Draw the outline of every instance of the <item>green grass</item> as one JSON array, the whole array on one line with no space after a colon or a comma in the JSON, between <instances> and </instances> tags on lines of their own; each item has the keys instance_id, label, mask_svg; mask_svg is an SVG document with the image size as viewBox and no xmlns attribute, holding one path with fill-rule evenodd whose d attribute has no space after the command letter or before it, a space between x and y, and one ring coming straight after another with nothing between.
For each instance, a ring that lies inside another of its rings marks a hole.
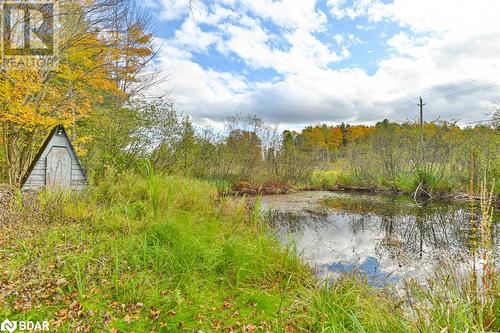
<instances>
[{"instance_id":1,"label":"green grass","mask_svg":"<svg viewBox=\"0 0 500 333\"><path fill-rule=\"evenodd\" d=\"M440 319L448 301L441 294L416 288L414 304L421 304L421 308L412 311L405 308L407 300L396 297L388 290L373 289L357 277L344 277L331 284L318 283L311 270L304 265L293 248L283 248L269 231L258 209L251 211L244 199L219 196L217 187L213 183L177 177L161 176L146 168L143 175L128 173L119 176L111 175L78 196L42 192L37 198L27 199L16 197L3 223L0 238L0 257L2 261L0 287L0 318L42 320L49 320L52 331L170 332L201 330L205 332L230 331L291 332L417 332L419 327L426 327L426 332L441 331L448 324ZM466 316L463 323L481 329L471 316ZM456 293L456 305L464 295Z\"/></svg>"},{"instance_id":2,"label":"green grass","mask_svg":"<svg viewBox=\"0 0 500 333\"><path fill-rule=\"evenodd\" d=\"M350 174L337 169L333 169L331 170L318 170L314 171L308 181L308 186L316 189L320 189L333 190L345 187L358 186L368 185L363 182L360 178Z\"/></svg>"},{"instance_id":3,"label":"green grass","mask_svg":"<svg viewBox=\"0 0 500 333\"><path fill-rule=\"evenodd\" d=\"M456 179L449 177L438 178L435 174L423 174L419 177L415 175L407 173L401 173L391 178L382 176L376 178L360 175L356 176L350 171L344 169L340 169L336 168L329 170L315 170L304 187L308 188L330 190L336 190L346 188L355 188L379 190L383 192L397 192L412 195L421 182L425 185L433 196L440 197L447 197L451 194L455 193L467 193L467 183L460 184ZM500 193L497 185L493 192L498 196Z\"/></svg>"},{"instance_id":4,"label":"green grass","mask_svg":"<svg viewBox=\"0 0 500 333\"><path fill-rule=\"evenodd\" d=\"M12 226L12 232L18 229L15 239L3 239L2 246L16 254L16 258L8 258L9 284L14 287L20 283L36 287L25 290L28 299L39 292L51 294L46 298L25 304L27 312L16 310L16 300L7 301L1 313L14 319L26 316L52 320L54 325L64 330L74 330L74 318L62 316L63 321L57 324L58 312L71 313L71 304L78 302L86 322L98 329L114 327L120 330L144 331L154 328L168 332L184 328L210 331L217 327L236 327L248 324L269 329L275 327L278 308L286 314L292 298L283 300L282 291L285 283L296 289L302 279L311 275L293 252L282 249L275 239L269 237L260 221L251 218L245 202L226 198L218 198L216 188L209 183L174 177L165 177L153 174L143 177L127 174L118 181L110 178L77 198L61 195L42 194L37 208L31 210L54 211L49 202L54 201L61 205L61 211L53 216L45 214L47 219L37 226L24 220L19 233L19 226ZM32 266L34 270L33 275L18 276L20 271ZM109 324L100 320L108 314L110 318ZM65 281L60 287L56 281Z\"/></svg>"},{"instance_id":5,"label":"green grass","mask_svg":"<svg viewBox=\"0 0 500 333\"><path fill-rule=\"evenodd\" d=\"M351 276L344 276L331 285L327 283L321 289L311 288L306 292L305 303L309 310L308 315L312 324L311 331L318 332L407 332L412 329L401 315L402 312L398 300L385 291L368 287L365 280Z\"/></svg>"}]
</instances>

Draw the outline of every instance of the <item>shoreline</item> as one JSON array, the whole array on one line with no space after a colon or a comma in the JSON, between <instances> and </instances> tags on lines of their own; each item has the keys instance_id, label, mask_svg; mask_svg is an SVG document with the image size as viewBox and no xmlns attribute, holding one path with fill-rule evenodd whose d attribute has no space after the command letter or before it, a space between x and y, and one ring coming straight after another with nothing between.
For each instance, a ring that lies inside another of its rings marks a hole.
<instances>
[{"instance_id":1,"label":"shoreline","mask_svg":"<svg viewBox=\"0 0 500 333\"><path fill-rule=\"evenodd\" d=\"M312 192L321 191L345 193L361 193L373 195L405 196L411 199L413 198L412 194L404 191L388 190L377 188L361 186L320 186L309 186L299 187L292 185L281 185L277 187L270 187L262 185L250 187L238 188L225 193L232 196L247 196L280 195L302 192ZM462 192L455 192L453 193L438 194L430 198L429 201L448 202L467 202L471 200L479 201L481 198L477 196L470 197L469 194ZM496 196L493 201L494 207L500 207L500 197Z\"/></svg>"}]
</instances>

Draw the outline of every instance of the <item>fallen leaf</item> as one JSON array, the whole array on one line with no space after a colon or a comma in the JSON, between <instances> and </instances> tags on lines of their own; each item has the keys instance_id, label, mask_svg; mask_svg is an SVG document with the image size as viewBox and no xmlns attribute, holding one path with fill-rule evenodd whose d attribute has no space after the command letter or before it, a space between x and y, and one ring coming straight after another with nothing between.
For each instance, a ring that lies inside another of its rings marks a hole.
<instances>
[{"instance_id":1,"label":"fallen leaf","mask_svg":"<svg viewBox=\"0 0 500 333\"><path fill-rule=\"evenodd\" d=\"M150 318L154 320L158 319L159 316L161 312L161 310L152 308L150 311Z\"/></svg>"},{"instance_id":2,"label":"fallen leaf","mask_svg":"<svg viewBox=\"0 0 500 333\"><path fill-rule=\"evenodd\" d=\"M242 329L242 333L254 333L255 331L255 326L253 325L244 325Z\"/></svg>"}]
</instances>

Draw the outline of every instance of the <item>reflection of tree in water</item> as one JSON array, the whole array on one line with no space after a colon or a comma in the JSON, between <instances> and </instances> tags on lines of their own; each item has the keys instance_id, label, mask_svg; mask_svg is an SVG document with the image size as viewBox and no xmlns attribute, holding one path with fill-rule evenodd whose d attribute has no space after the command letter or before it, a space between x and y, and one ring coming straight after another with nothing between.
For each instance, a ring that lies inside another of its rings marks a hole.
<instances>
[{"instance_id":1,"label":"reflection of tree in water","mask_svg":"<svg viewBox=\"0 0 500 333\"><path fill-rule=\"evenodd\" d=\"M433 203L422 206L418 206L409 201L405 201L398 197L378 197L354 196L343 198L332 198L323 203L330 209L321 209L321 206L299 212L271 211L271 224L282 232L295 233L300 233L307 229L318 232L327 227L334 226L339 218L346 222L350 232L354 235L366 232L372 232L378 234L377 252L386 251L391 257L398 257L403 254L418 258L426 254L432 255L442 251L459 256L469 253L470 225L470 214L466 204L445 204ZM495 244L499 244L498 225L493 228Z\"/></svg>"},{"instance_id":2,"label":"reflection of tree in water","mask_svg":"<svg viewBox=\"0 0 500 333\"><path fill-rule=\"evenodd\" d=\"M302 212L286 212L275 210L270 212L270 223L273 228L289 233L300 233L307 229L317 231L327 226L330 222L328 218L330 213L324 209L318 209L316 210L306 210Z\"/></svg>"},{"instance_id":3,"label":"reflection of tree in water","mask_svg":"<svg viewBox=\"0 0 500 333\"><path fill-rule=\"evenodd\" d=\"M379 228L381 236L377 246L377 252L386 251L392 257L399 257L403 254L408 255L416 254L420 259L425 254L433 255L443 251L458 257L469 254L470 224L470 214L466 209L449 206L422 206L415 215L402 215L389 213L381 216L371 214L363 215L346 213L342 215L347 218L351 232L355 234L363 232L369 228ZM498 233L496 233L496 240L498 244Z\"/></svg>"}]
</instances>

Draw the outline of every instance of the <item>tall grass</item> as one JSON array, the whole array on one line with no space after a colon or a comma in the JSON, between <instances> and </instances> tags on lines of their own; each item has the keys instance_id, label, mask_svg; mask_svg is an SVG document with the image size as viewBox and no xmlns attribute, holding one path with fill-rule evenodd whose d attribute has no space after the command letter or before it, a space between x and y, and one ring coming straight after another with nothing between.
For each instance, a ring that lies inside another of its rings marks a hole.
<instances>
[{"instance_id":1,"label":"tall grass","mask_svg":"<svg viewBox=\"0 0 500 333\"><path fill-rule=\"evenodd\" d=\"M386 192L395 192L409 194L413 194L417 188L423 186L438 196L448 196L460 189L457 183L451 178L438 178L435 174L428 172L417 175L406 172L402 172L397 174L392 177L382 176L373 177L368 175L354 175L351 171L343 169L334 169L330 170L318 170L314 171L308 180L305 187L316 189L334 190L354 188L376 190Z\"/></svg>"},{"instance_id":2,"label":"tall grass","mask_svg":"<svg viewBox=\"0 0 500 333\"><path fill-rule=\"evenodd\" d=\"M454 264L449 263L437 269L434 278L428 279L428 286L423 286L413 281L407 282L407 297L409 301L409 310L412 315L410 319L415 327L419 327L421 332L435 332L439 330L447 332L500 332L500 273L495 263L498 254L493 246L493 191L494 185L489 192L485 183L481 183L479 192L480 196L480 212L478 221L475 213L474 188L474 183L471 179L471 250L472 256L470 266L458 267Z\"/></svg>"},{"instance_id":3,"label":"tall grass","mask_svg":"<svg viewBox=\"0 0 500 333\"><path fill-rule=\"evenodd\" d=\"M0 314L9 314L12 320L26 315L49 320L56 330L75 331L84 323L97 330L114 328L126 331L162 330L168 332L187 329L201 329L212 332L217 327L241 330L244 325L260 326L264 329L275 330L291 323L277 320L278 311L285 319L294 298L282 292L285 285L294 290L313 276L293 252L282 248L276 239L271 237L258 215L248 210L246 202L218 196L216 187L206 182L176 177L166 177L146 168L141 175L126 173L118 178L113 174L77 197L52 193L42 193L29 205L25 204L26 216L6 224L5 239L1 238L3 247L12 249L17 258L9 257L4 266L11 274L2 296L19 289L21 284L26 285L25 295L7 300ZM76 302L82 306L78 311L81 320L68 315ZM45 290L46 285L55 285L55 281L66 281L60 288ZM32 265L35 269L34 274L17 274ZM34 296L41 291L51 296L43 300ZM33 221L27 216L36 216L41 214L45 221ZM25 308L17 306L20 301Z\"/></svg>"},{"instance_id":4,"label":"tall grass","mask_svg":"<svg viewBox=\"0 0 500 333\"><path fill-rule=\"evenodd\" d=\"M358 277L345 275L331 283L327 281L319 286L311 286L304 290L304 294L299 303L308 309L306 316L311 325L309 330L317 332L408 332L413 330L404 317L400 301L387 290L379 290L369 287L365 281Z\"/></svg>"},{"instance_id":5,"label":"tall grass","mask_svg":"<svg viewBox=\"0 0 500 333\"><path fill-rule=\"evenodd\" d=\"M31 318L35 320L49 320L53 331L149 331L168 332L202 330L206 332L228 331L313 332L401 332L482 331L499 329L500 297L498 285L498 269L493 265L494 247L487 239L492 227L491 198L483 200L480 228L480 246L491 251L481 253L483 259L482 282L473 288L468 274L448 270L438 274L426 287L410 281L404 298L388 290L373 289L358 277L344 276L334 281L319 283L311 270L304 265L293 247L283 248L268 229L265 218L261 216L258 202L252 211L245 200L219 196L217 187L211 183L178 177L164 176L145 166L141 174L125 173L118 176L111 171L99 184L78 195L46 192L32 198L14 197L2 222L3 231L0 235L0 257L2 261L2 276L0 282L0 316L16 320ZM478 303L471 295L478 293Z\"/></svg>"}]
</instances>

